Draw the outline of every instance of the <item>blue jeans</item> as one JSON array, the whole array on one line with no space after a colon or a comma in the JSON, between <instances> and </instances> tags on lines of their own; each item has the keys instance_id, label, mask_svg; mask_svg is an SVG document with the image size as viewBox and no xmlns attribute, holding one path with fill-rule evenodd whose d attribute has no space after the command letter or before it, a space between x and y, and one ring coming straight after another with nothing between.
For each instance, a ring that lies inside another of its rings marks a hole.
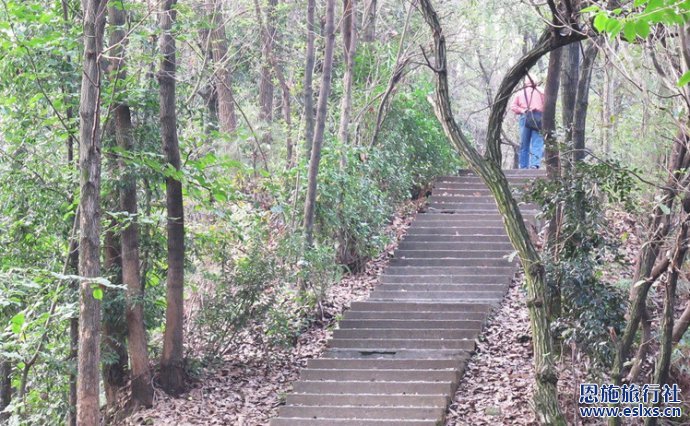
<instances>
[{"instance_id":1,"label":"blue jeans","mask_svg":"<svg viewBox=\"0 0 690 426\"><path fill-rule=\"evenodd\" d=\"M529 128L525 124L526 119L525 114L521 114L519 119L520 131L519 169L535 168L539 168L543 157L544 149L544 139L540 132Z\"/></svg>"}]
</instances>

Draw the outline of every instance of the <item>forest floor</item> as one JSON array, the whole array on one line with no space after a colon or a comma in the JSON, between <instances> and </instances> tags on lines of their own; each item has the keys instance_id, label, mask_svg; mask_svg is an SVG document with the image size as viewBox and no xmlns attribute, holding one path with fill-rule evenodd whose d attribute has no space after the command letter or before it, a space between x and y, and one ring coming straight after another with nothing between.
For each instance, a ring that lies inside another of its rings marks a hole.
<instances>
[{"instance_id":1,"label":"forest floor","mask_svg":"<svg viewBox=\"0 0 690 426\"><path fill-rule=\"evenodd\" d=\"M217 368L207 370L203 376L193 382L190 390L180 398L172 398L157 390L153 408L137 412L125 421L125 425L264 425L274 416L307 360L319 356L325 349L333 327L344 311L355 301L366 299L374 287L410 223L424 202L412 202L403 206L395 216L387 231L393 240L378 257L369 261L362 273L346 276L336 285L331 288L324 304L323 319L315 320L299 338L294 347L282 348L271 347L269 352L260 339L244 341L236 346ZM472 356L447 414L446 426L465 425L537 425L531 405L534 382L532 343L522 277L517 276L501 306L495 310L477 341L476 351ZM586 380L589 364L585 356L568 354L561 357L558 364L560 399L570 424L598 424L594 422L583 422L577 414L578 384ZM628 266L607 270L605 279L610 282L631 280L635 255L639 250L640 242L634 219L626 214L610 213L611 232L626 236L618 254Z\"/></svg>"},{"instance_id":2,"label":"forest floor","mask_svg":"<svg viewBox=\"0 0 690 426\"><path fill-rule=\"evenodd\" d=\"M294 347L270 347L270 353L260 339L253 339L250 333L228 353L218 367L207 371L191 384L191 389L179 398L172 398L157 389L153 407L136 413L125 420L124 425L235 425L242 426L265 425L277 412L292 384L298 377L300 368L304 367L308 359L317 357L324 351L332 329L344 311L348 309L352 302L366 299L373 289L397 246L417 212L426 203L424 199L406 203L396 212L386 232L391 238L391 242L378 257L369 261L361 273L346 276L329 290L327 298L322 304L323 312L298 339Z\"/></svg>"}]
</instances>

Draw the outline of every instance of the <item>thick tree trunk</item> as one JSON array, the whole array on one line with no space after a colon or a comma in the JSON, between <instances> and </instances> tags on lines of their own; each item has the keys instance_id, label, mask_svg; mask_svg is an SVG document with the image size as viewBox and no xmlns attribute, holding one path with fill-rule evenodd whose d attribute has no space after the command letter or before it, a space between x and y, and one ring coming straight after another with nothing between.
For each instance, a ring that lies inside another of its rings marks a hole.
<instances>
[{"instance_id":1,"label":"thick tree trunk","mask_svg":"<svg viewBox=\"0 0 690 426\"><path fill-rule=\"evenodd\" d=\"M343 0L343 10L342 29L344 52L344 65L345 69L343 77L343 96L341 100L341 110L339 130L339 138L342 144L348 144L350 134L349 129L352 106L352 96L353 74L354 63L357 39L356 20L356 4L355 0Z\"/></svg>"},{"instance_id":2,"label":"thick tree trunk","mask_svg":"<svg viewBox=\"0 0 690 426\"><path fill-rule=\"evenodd\" d=\"M363 17L362 31L363 35L363 42L373 42L376 37L376 28L377 6L377 0L368 0L365 6Z\"/></svg>"},{"instance_id":3,"label":"thick tree trunk","mask_svg":"<svg viewBox=\"0 0 690 426\"><path fill-rule=\"evenodd\" d=\"M129 167L120 155L118 162L120 180L119 191L119 208L130 216L131 222L121 230L121 270L123 284L127 287L125 312L127 328L128 346L130 365L131 397L132 409L140 406L151 407L153 398L153 389L151 381L146 334L143 315L143 292L140 283L139 232L137 221L138 217L136 174ZM126 12L120 5L116 6L111 5L108 9L110 24L113 28L110 37L110 46L117 46L112 51L114 58L111 63L118 74L118 80L123 81L126 77L125 62L124 58L126 38ZM124 152L131 152L134 148L133 128L130 109L127 104L114 105L115 127L115 137L118 147Z\"/></svg>"},{"instance_id":4,"label":"thick tree trunk","mask_svg":"<svg viewBox=\"0 0 690 426\"><path fill-rule=\"evenodd\" d=\"M89 278L97 278L101 277L100 264L100 215L101 157L100 124L100 86L101 74L98 60L102 49L103 41L105 2L98 0L83 0L84 20L84 53L80 100L80 134L79 155L80 177L80 238L79 275L83 278L80 283L80 306L77 405L77 423L84 425L100 425L99 383L101 314L100 309L100 301L94 297L94 288L99 285Z\"/></svg>"},{"instance_id":5,"label":"thick tree trunk","mask_svg":"<svg viewBox=\"0 0 690 426\"><path fill-rule=\"evenodd\" d=\"M163 389L171 395L179 395L184 389L183 329L184 277L184 219L182 186L181 182L173 177L166 177L167 236L168 268L167 272L166 313L166 322L160 372L160 382ZM177 131L177 122L175 98L176 94L176 46L171 30L176 18L175 0L162 0L159 24L162 33L160 37L160 49L162 56L158 78L160 86L160 113L161 135L166 162L176 170L180 170L181 164Z\"/></svg>"},{"instance_id":6,"label":"thick tree trunk","mask_svg":"<svg viewBox=\"0 0 690 426\"><path fill-rule=\"evenodd\" d=\"M436 75L436 89L435 112L446 134L473 169L489 187L496 201L511 242L518 253L525 271L528 294L528 305L532 332L536 378L534 406L539 422L545 424L566 425L565 420L558 405L557 388L557 377L554 367L552 345L548 318L545 305L546 288L541 260L531 240L518 205L511 192L508 182L500 168L501 160L500 143L502 122L510 95L529 68L535 64L541 56L558 47L578 40L580 36L561 37L555 33L545 33L534 48L511 69L502 82L490 115L486 158L481 157L457 125L452 111L447 76L446 52L445 39L438 17L429 0L421 0L420 5L426 21L431 28L434 38L435 64L430 64Z\"/></svg>"},{"instance_id":7,"label":"thick tree trunk","mask_svg":"<svg viewBox=\"0 0 690 426\"><path fill-rule=\"evenodd\" d=\"M316 29L315 22L315 0L307 0L307 26L306 49L306 56L304 82L304 95L305 133L305 142L306 154L308 158L310 157L314 134L313 87L313 77L315 58L315 33Z\"/></svg>"},{"instance_id":8,"label":"thick tree trunk","mask_svg":"<svg viewBox=\"0 0 690 426\"><path fill-rule=\"evenodd\" d=\"M327 117L328 98L330 94L331 86L331 78L335 37L335 25L334 21L335 9L335 0L326 0L326 22L325 27L326 41L324 53L323 73L318 101L316 122L313 143L309 165L307 194L305 202L304 215L305 243L305 248L308 249L312 247L313 243L313 233L317 187L317 179Z\"/></svg>"},{"instance_id":9,"label":"thick tree trunk","mask_svg":"<svg viewBox=\"0 0 690 426\"><path fill-rule=\"evenodd\" d=\"M218 104L218 115L221 132L231 133L235 131L237 127L237 119L235 109L235 102L232 87L232 79L231 68L227 58L228 44L226 33L224 17L222 10L222 3L218 0L214 0L207 7L212 8L211 17L212 28L209 35L210 39L212 55L215 67L215 86Z\"/></svg>"}]
</instances>

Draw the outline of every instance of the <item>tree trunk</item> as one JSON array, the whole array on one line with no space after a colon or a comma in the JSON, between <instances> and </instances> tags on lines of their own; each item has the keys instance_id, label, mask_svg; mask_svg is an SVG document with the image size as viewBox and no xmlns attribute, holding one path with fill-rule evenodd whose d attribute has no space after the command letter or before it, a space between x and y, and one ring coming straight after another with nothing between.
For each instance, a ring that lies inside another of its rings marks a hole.
<instances>
[{"instance_id":1,"label":"tree trunk","mask_svg":"<svg viewBox=\"0 0 690 426\"><path fill-rule=\"evenodd\" d=\"M575 109L573 115L573 131L572 135L574 152L573 157L575 163L582 161L585 157L586 149L585 142L586 122L592 73L595 60L599 51L598 42L596 40L590 43L584 54L577 88L577 94L575 102Z\"/></svg>"},{"instance_id":2,"label":"tree trunk","mask_svg":"<svg viewBox=\"0 0 690 426\"><path fill-rule=\"evenodd\" d=\"M511 69L502 82L491 111L488 132L486 158L481 157L456 123L451 106L447 75L445 38L438 17L429 0L421 0L420 5L426 21L431 28L434 39L435 64L429 64L436 74L436 89L435 112L448 137L492 192L504 221L507 233L520 258L525 271L528 294L528 305L532 332L536 380L534 406L539 422L545 424L566 425L565 420L558 405L557 386L557 375L554 368L552 345L545 300L546 290L543 264L531 240L518 205L512 194L506 178L500 168L501 160L500 146L502 122L510 95L529 69L545 54L558 47L579 40L581 36L574 34L564 37L555 32L546 32L534 48Z\"/></svg>"},{"instance_id":3,"label":"tree trunk","mask_svg":"<svg viewBox=\"0 0 690 426\"><path fill-rule=\"evenodd\" d=\"M127 325L128 349L130 364L131 397L132 409L140 406L151 407L153 398L153 391L149 363L146 332L144 324L143 299L143 290L140 284L140 269L138 215L136 175L129 167L121 155L118 159L118 166L120 170L119 206L122 211L127 213L132 220L121 232L121 258L122 282L127 287L125 312ZM110 38L110 45L114 46L112 64L118 75L118 80L123 82L126 77L125 62L124 58L126 38L126 14L122 6L110 6L108 10L110 23L113 27ZM118 104L114 106L115 126L115 137L118 147L124 152L132 152L134 148L133 128L130 109L127 104Z\"/></svg>"},{"instance_id":4,"label":"tree trunk","mask_svg":"<svg viewBox=\"0 0 690 426\"><path fill-rule=\"evenodd\" d=\"M316 29L315 22L315 0L307 0L307 26L306 49L306 56L304 82L304 103L305 125L305 142L306 154L308 158L310 157L314 134L313 87L313 77L315 58L315 33Z\"/></svg>"},{"instance_id":5,"label":"tree trunk","mask_svg":"<svg viewBox=\"0 0 690 426\"><path fill-rule=\"evenodd\" d=\"M545 90L545 102L542 123L545 142L545 161L547 176L552 180L560 179L560 156L556 134L556 109L560 82L563 48L550 51ZM559 281L548 282L547 291L547 314L550 320L554 320L561 315L561 286ZM559 205L548 225L546 239L554 259L557 253L556 242L560 226L560 220L562 209Z\"/></svg>"},{"instance_id":6,"label":"tree trunk","mask_svg":"<svg viewBox=\"0 0 690 426\"><path fill-rule=\"evenodd\" d=\"M690 326L690 303L689 301L683 312L674 325L673 336L673 343L676 344L681 340L683 336L687 331Z\"/></svg>"},{"instance_id":7,"label":"tree trunk","mask_svg":"<svg viewBox=\"0 0 690 426\"><path fill-rule=\"evenodd\" d=\"M577 91L579 75L580 49L580 44L576 43L563 48L563 57L561 81L561 99L562 119L565 135L563 143L568 149L572 148L575 106L577 95ZM570 161L565 161L565 170L571 167ZM570 155L567 160L570 160Z\"/></svg>"},{"instance_id":8,"label":"tree trunk","mask_svg":"<svg viewBox=\"0 0 690 426\"><path fill-rule=\"evenodd\" d=\"M674 312L675 308L677 284L682 265L685 259L688 248L688 238L690 231L690 200L686 199L683 204L685 217L677 236L673 256L670 263L665 291L662 322L661 327L660 348L655 370L654 381L661 388L668 383L673 344ZM654 417L647 417L645 420L645 426L653 426L657 424L658 419ZM661 400L654 405L661 406Z\"/></svg>"},{"instance_id":9,"label":"tree trunk","mask_svg":"<svg viewBox=\"0 0 690 426\"><path fill-rule=\"evenodd\" d=\"M313 232L317 186L317 179L327 117L328 98L330 94L331 86L331 76L333 61L333 55L335 36L335 26L334 22L335 8L334 4L336 0L326 0L326 22L325 27L326 41L324 53L324 59L322 79L318 101L316 122L313 143L309 165L307 194L305 202L304 216L305 238L305 248L308 249L312 247L313 243Z\"/></svg>"},{"instance_id":10,"label":"tree trunk","mask_svg":"<svg viewBox=\"0 0 690 426\"><path fill-rule=\"evenodd\" d=\"M9 413L1 413L11 403L12 395L12 365L9 360L4 359L0 359L0 421L6 421L9 417Z\"/></svg>"},{"instance_id":11,"label":"tree trunk","mask_svg":"<svg viewBox=\"0 0 690 426\"><path fill-rule=\"evenodd\" d=\"M362 27L363 39L364 42L373 42L376 37L376 27L377 5L377 0L368 0L365 6L363 17L363 23Z\"/></svg>"},{"instance_id":12,"label":"tree trunk","mask_svg":"<svg viewBox=\"0 0 690 426\"><path fill-rule=\"evenodd\" d=\"M272 68L270 59L272 55L276 33L276 29L274 24L275 14L275 7L277 4L277 0L268 0L266 11L266 29L261 33L262 41L261 53L262 63L260 73L259 100L260 111L259 112L259 119L264 127L263 133L261 139L262 143L270 143L272 139L270 125L273 119L273 106L274 88L272 78ZM255 1L257 15L257 19L261 19L258 0Z\"/></svg>"},{"instance_id":13,"label":"tree trunk","mask_svg":"<svg viewBox=\"0 0 690 426\"><path fill-rule=\"evenodd\" d=\"M184 220L182 182L169 175L166 180L167 236L168 268L167 272L166 313L166 321L160 371L160 380L162 388L171 395L179 395L184 389L183 329L184 277ZM161 137L166 160L170 166L176 170L181 170L181 164L177 131L177 122L175 98L176 84L176 48L174 39L171 31L176 17L175 0L162 0L159 24L162 33L159 40L162 57L158 76L159 86Z\"/></svg>"},{"instance_id":14,"label":"tree trunk","mask_svg":"<svg viewBox=\"0 0 690 426\"><path fill-rule=\"evenodd\" d=\"M617 83L616 75L617 71L610 66L606 61L603 67L604 75L602 101L602 119L601 138L605 153L610 154L612 150L612 146L615 132L616 122L616 110L615 112ZM614 47L615 52L617 49L617 43L613 39Z\"/></svg>"},{"instance_id":15,"label":"tree trunk","mask_svg":"<svg viewBox=\"0 0 690 426\"><path fill-rule=\"evenodd\" d=\"M91 278L100 278L100 215L101 158L100 123L100 84L101 74L98 60L103 46L104 16L105 1L97 0L83 0L84 20L84 51L80 101L80 135L79 154L80 176L80 238L79 275L83 277L80 283L80 309L77 399L77 423L83 425L100 425L99 383L100 345L100 325L101 321L100 302L93 294L98 285Z\"/></svg>"},{"instance_id":16,"label":"tree trunk","mask_svg":"<svg viewBox=\"0 0 690 426\"><path fill-rule=\"evenodd\" d=\"M218 104L218 115L221 132L232 133L237 129L237 121L235 109L235 102L232 87L232 78L231 69L227 59L228 46L222 4L219 0L214 0L210 6L212 8L211 17L212 28L210 34L211 51L215 67L214 76L215 86Z\"/></svg>"},{"instance_id":17,"label":"tree trunk","mask_svg":"<svg viewBox=\"0 0 690 426\"><path fill-rule=\"evenodd\" d=\"M667 235L670 229L671 211L673 207L674 200L680 189L684 188L690 184L690 175L678 173L687 168L690 163L690 155L688 155L688 138L681 134L674 140L673 153L668 166L669 173L666 185L662 191L659 203L654 209L648 228L653 231L638 254L637 267L632 281L637 284L631 288L631 303L628 311L626 327L618 343L611 375L614 386L622 384L623 371L638 328L643 315L643 311L647 309L646 300L650 288L666 268L663 264L655 266ZM609 424L621 424L617 419L611 419Z\"/></svg>"},{"instance_id":18,"label":"tree trunk","mask_svg":"<svg viewBox=\"0 0 690 426\"><path fill-rule=\"evenodd\" d=\"M353 74L354 62L357 39L356 22L355 16L356 8L355 0L343 0L343 10L342 29L344 52L344 65L345 69L343 77L343 96L341 100L341 110L339 130L339 138L342 144L349 144L349 130L350 118L352 107L352 96Z\"/></svg>"},{"instance_id":19,"label":"tree trunk","mask_svg":"<svg viewBox=\"0 0 690 426\"><path fill-rule=\"evenodd\" d=\"M124 314L123 305L118 299L118 290L105 288L103 298L104 302L102 328L102 346L105 350L106 355L104 359L108 362L102 362L104 391L106 398L106 411L113 412L117 404L118 391L127 383L127 375L128 359L126 347L126 329L123 320ZM119 285L122 281L121 271L122 269L120 247L119 240L113 231L117 224L114 219L110 219L104 238L104 269L111 282ZM107 209L111 210L115 201L111 195L115 194L108 194Z\"/></svg>"},{"instance_id":20,"label":"tree trunk","mask_svg":"<svg viewBox=\"0 0 690 426\"><path fill-rule=\"evenodd\" d=\"M269 51L267 59L275 74L281 88L281 108L286 128L287 168L291 168L293 164L293 149L291 131L292 122L291 113L291 97L290 88L286 80L282 69L273 51ZM269 29L264 23L262 16L259 0L254 1L258 21L261 32L265 38L269 36Z\"/></svg>"}]
</instances>

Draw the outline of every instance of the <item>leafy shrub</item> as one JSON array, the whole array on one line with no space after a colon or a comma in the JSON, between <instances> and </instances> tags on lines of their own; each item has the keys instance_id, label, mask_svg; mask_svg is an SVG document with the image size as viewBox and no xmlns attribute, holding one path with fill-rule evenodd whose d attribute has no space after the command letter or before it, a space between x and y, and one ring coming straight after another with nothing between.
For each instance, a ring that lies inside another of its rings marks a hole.
<instances>
[{"instance_id":1,"label":"leafy shrub","mask_svg":"<svg viewBox=\"0 0 690 426\"><path fill-rule=\"evenodd\" d=\"M617 251L620 240L617 235L612 235L604 213L607 206L616 203L630 210L633 206L631 192L635 187L631 171L619 165L580 163L567 176L555 181L537 181L525 199L542 205L542 216L549 221L554 220L561 207L560 226L556 238L547 239L543 256L546 269L546 276L550 291L561 290L561 317L552 323L556 336L566 343L574 343L589 355L597 366L606 367L613 361L614 345L611 335L620 335L624 322L624 315L627 304L626 294L614 283L603 282L602 269L618 260Z\"/></svg>"}]
</instances>

